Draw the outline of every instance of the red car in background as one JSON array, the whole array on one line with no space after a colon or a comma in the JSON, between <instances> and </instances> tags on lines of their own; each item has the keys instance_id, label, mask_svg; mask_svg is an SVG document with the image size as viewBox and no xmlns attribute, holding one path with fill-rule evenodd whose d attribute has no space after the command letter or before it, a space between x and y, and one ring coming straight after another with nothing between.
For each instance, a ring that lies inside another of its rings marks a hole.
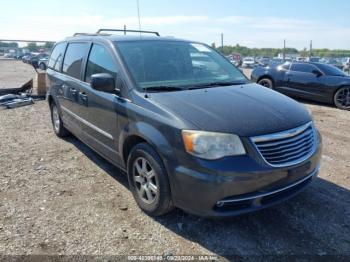
<instances>
[{"instance_id":1,"label":"red car in background","mask_svg":"<svg viewBox=\"0 0 350 262\"><path fill-rule=\"evenodd\" d=\"M232 53L228 56L227 57L230 61L232 63L236 66L238 67L241 66L242 62L242 59L241 54L237 53Z\"/></svg>"}]
</instances>

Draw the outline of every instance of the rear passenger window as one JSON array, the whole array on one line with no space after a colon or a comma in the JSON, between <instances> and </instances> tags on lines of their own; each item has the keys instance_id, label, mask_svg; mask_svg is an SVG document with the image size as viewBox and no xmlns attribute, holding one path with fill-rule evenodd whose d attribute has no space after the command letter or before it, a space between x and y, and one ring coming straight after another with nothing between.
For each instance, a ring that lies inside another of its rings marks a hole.
<instances>
[{"instance_id":1,"label":"rear passenger window","mask_svg":"<svg viewBox=\"0 0 350 262\"><path fill-rule=\"evenodd\" d=\"M58 43L54 48L52 52L48 63L48 67L54 70L59 71L60 71L64 53L66 47L66 43Z\"/></svg>"},{"instance_id":2,"label":"rear passenger window","mask_svg":"<svg viewBox=\"0 0 350 262\"><path fill-rule=\"evenodd\" d=\"M91 50L88 60L86 70L86 74L85 81L90 83L91 79L91 75L99 73L108 73L115 77L117 72L117 68L113 60L111 55L106 48L100 45L96 44L94 44Z\"/></svg>"},{"instance_id":3,"label":"rear passenger window","mask_svg":"<svg viewBox=\"0 0 350 262\"><path fill-rule=\"evenodd\" d=\"M68 46L65 56L63 64L63 67L62 71L68 75L75 78L80 79L81 77L81 71L82 65L85 55L87 52L89 45L88 43L70 43Z\"/></svg>"},{"instance_id":4,"label":"rear passenger window","mask_svg":"<svg viewBox=\"0 0 350 262\"><path fill-rule=\"evenodd\" d=\"M297 63L293 63L290 70L293 71L309 73L312 73L315 68L314 66L307 64Z\"/></svg>"}]
</instances>

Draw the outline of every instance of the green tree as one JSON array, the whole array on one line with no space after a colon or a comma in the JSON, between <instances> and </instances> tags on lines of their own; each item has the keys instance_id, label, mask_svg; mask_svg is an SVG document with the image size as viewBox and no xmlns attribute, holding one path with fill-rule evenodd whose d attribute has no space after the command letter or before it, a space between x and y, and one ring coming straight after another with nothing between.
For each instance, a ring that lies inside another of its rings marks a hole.
<instances>
[{"instance_id":1,"label":"green tree","mask_svg":"<svg viewBox=\"0 0 350 262\"><path fill-rule=\"evenodd\" d=\"M33 51L37 51L38 49L38 47L36 43L34 42L30 42L32 43L28 43L26 47L28 49L33 52Z\"/></svg>"},{"instance_id":2,"label":"green tree","mask_svg":"<svg viewBox=\"0 0 350 262\"><path fill-rule=\"evenodd\" d=\"M54 42L45 42L44 47L45 49L50 50L51 50L54 44Z\"/></svg>"}]
</instances>

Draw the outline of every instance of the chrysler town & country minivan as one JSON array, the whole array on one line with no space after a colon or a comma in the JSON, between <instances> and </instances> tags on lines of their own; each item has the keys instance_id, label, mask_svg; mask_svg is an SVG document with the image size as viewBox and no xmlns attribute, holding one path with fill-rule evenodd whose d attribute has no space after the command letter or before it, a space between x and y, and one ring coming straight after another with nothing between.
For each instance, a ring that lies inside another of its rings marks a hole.
<instances>
[{"instance_id":1,"label":"chrysler town & country minivan","mask_svg":"<svg viewBox=\"0 0 350 262\"><path fill-rule=\"evenodd\" d=\"M95 34L78 34L56 43L49 59L47 73L49 88L47 96L50 107L54 132L61 138L71 133L107 160L127 172L130 189L139 207L149 215L156 216L167 213L176 207L193 214L210 217L232 216L268 207L294 196L314 180L319 170L322 142L309 111L294 100L274 91L252 83L240 71L218 52L205 44L168 37L146 36L147 31L135 36L110 34L111 30L100 30Z\"/></svg>"}]
</instances>

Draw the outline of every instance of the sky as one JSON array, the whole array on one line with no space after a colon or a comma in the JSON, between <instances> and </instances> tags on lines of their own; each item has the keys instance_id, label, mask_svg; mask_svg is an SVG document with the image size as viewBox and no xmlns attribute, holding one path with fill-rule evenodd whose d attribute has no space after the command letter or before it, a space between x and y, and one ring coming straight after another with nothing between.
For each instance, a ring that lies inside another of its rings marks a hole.
<instances>
[{"instance_id":1,"label":"sky","mask_svg":"<svg viewBox=\"0 0 350 262\"><path fill-rule=\"evenodd\" d=\"M350 49L350 0L215 0L140 0L141 29L159 31L162 36L170 36L203 42L209 44L214 42L219 46L221 42L220 35L224 33L224 45L234 45L238 44L250 47L270 47L277 48L283 46L283 39L286 39L287 47L294 47L298 49L308 48L311 39L315 48ZM136 0L57 0L45 1L39 0L33 1L5 0L0 4L0 39L28 39L57 41L76 32L94 32L99 28L123 28L124 23L129 29L138 29L137 9Z\"/></svg>"}]
</instances>

